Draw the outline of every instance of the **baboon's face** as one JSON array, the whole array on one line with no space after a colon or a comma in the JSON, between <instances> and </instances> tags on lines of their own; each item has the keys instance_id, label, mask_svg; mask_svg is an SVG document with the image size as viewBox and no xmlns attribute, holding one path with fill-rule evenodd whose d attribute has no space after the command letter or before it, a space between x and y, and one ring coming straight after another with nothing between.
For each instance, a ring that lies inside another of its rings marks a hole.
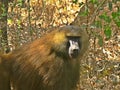
<instances>
[{"instance_id":1,"label":"baboon's face","mask_svg":"<svg viewBox=\"0 0 120 90\"><path fill-rule=\"evenodd\" d=\"M66 46L68 54L70 58L77 58L79 55L81 47L80 42L80 36L67 36L68 41Z\"/></svg>"},{"instance_id":2,"label":"baboon's face","mask_svg":"<svg viewBox=\"0 0 120 90\"><path fill-rule=\"evenodd\" d=\"M67 27L62 27L60 28L58 33L55 34L54 39L55 45L57 45L56 48L57 46L57 50L63 52L65 55L66 53L69 58L78 58L76 57L80 56L81 53L85 53L82 51L85 51L83 50L87 48L82 45L86 43L87 44L86 42L88 42L88 37L86 37L86 32L85 35L83 30L80 29L82 28L70 26L69 27L65 26Z\"/></svg>"}]
</instances>

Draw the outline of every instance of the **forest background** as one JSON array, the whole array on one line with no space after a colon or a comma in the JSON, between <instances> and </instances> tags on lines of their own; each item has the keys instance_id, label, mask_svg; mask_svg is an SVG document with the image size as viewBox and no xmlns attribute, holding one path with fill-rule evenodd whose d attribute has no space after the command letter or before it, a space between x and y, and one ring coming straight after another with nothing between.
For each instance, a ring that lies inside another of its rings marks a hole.
<instances>
[{"instance_id":1,"label":"forest background","mask_svg":"<svg viewBox=\"0 0 120 90\"><path fill-rule=\"evenodd\" d=\"M87 58L85 60L81 62L80 79L78 86L78 90L119 90L120 88L120 0L0 0L0 51L4 53L11 51L27 42L33 41L34 39L39 38L52 28L54 27L58 27L66 25L77 25L85 29L87 32L89 36L89 42L90 42L88 54L85 58Z\"/></svg>"}]
</instances>

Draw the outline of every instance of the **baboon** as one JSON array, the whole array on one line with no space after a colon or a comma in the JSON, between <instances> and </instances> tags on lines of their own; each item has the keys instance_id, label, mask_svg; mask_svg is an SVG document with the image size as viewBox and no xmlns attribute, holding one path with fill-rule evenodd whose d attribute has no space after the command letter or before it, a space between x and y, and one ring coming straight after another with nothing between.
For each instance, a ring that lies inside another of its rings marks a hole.
<instances>
[{"instance_id":1,"label":"baboon","mask_svg":"<svg viewBox=\"0 0 120 90\"><path fill-rule=\"evenodd\" d=\"M10 63L7 63L9 62L4 59L3 61L1 54L2 55L1 53L0 55L0 90L11 90L10 87L10 72L8 68L9 68ZM5 56L6 58L8 57L6 56ZM4 55L3 54L3 56L4 56Z\"/></svg>"},{"instance_id":2,"label":"baboon","mask_svg":"<svg viewBox=\"0 0 120 90\"><path fill-rule=\"evenodd\" d=\"M73 26L67 25L69 26L65 26L58 28L56 28L39 39L36 40L28 44L28 43L13 51L6 56L2 55L2 60L4 60L9 61L6 63L10 63L8 70L9 70L10 78L11 83L14 90L74 90L79 79L80 65L80 61L87 50L88 46L88 37L85 31L86 30L84 30L77 26Z\"/></svg>"}]
</instances>

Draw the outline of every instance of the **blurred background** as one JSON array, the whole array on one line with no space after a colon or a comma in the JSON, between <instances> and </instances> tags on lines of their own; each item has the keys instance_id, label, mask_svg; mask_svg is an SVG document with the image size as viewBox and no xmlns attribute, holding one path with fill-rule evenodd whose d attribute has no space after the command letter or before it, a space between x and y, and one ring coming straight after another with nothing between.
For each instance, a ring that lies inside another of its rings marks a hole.
<instances>
[{"instance_id":1,"label":"blurred background","mask_svg":"<svg viewBox=\"0 0 120 90\"><path fill-rule=\"evenodd\" d=\"M84 58L81 62L80 77L80 81L78 84L78 90L119 90L120 88L120 0L0 0L0 52L5 53L7 53L13 50L23 44L35 40L33 39L39 38L52 28L54 27L58 27L66 25L77 25L81 27L85 30L86 30L89 36L89 43L90 41L89 49L87 53L88 55L84 57Z\"/></svg>"}]
</instances>

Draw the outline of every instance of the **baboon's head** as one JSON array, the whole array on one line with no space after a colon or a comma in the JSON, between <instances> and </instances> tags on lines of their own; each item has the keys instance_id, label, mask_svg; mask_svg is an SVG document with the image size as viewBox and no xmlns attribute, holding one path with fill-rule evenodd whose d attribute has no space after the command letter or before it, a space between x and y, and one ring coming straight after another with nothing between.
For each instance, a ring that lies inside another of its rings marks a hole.
<instances>
[{"instance_id":1,"label":"baboon's head","mask_svg":"<svg viewBox=\"0 0 120 90\"><path fill-rule=\"evenodd\" d=\"M53 49L59 53L57 54L61 54L61 56L65 56L67 58L77 58L82 55L84 54L87 49L88 45L88 37L85 30L83 30L79 27L75 26L62 26L64 27L60 27L57 31L56 29L56 32L53 37L54 40L52 41L54 41L53 46L54 48Z\"/></svg>"}]
</instances>

